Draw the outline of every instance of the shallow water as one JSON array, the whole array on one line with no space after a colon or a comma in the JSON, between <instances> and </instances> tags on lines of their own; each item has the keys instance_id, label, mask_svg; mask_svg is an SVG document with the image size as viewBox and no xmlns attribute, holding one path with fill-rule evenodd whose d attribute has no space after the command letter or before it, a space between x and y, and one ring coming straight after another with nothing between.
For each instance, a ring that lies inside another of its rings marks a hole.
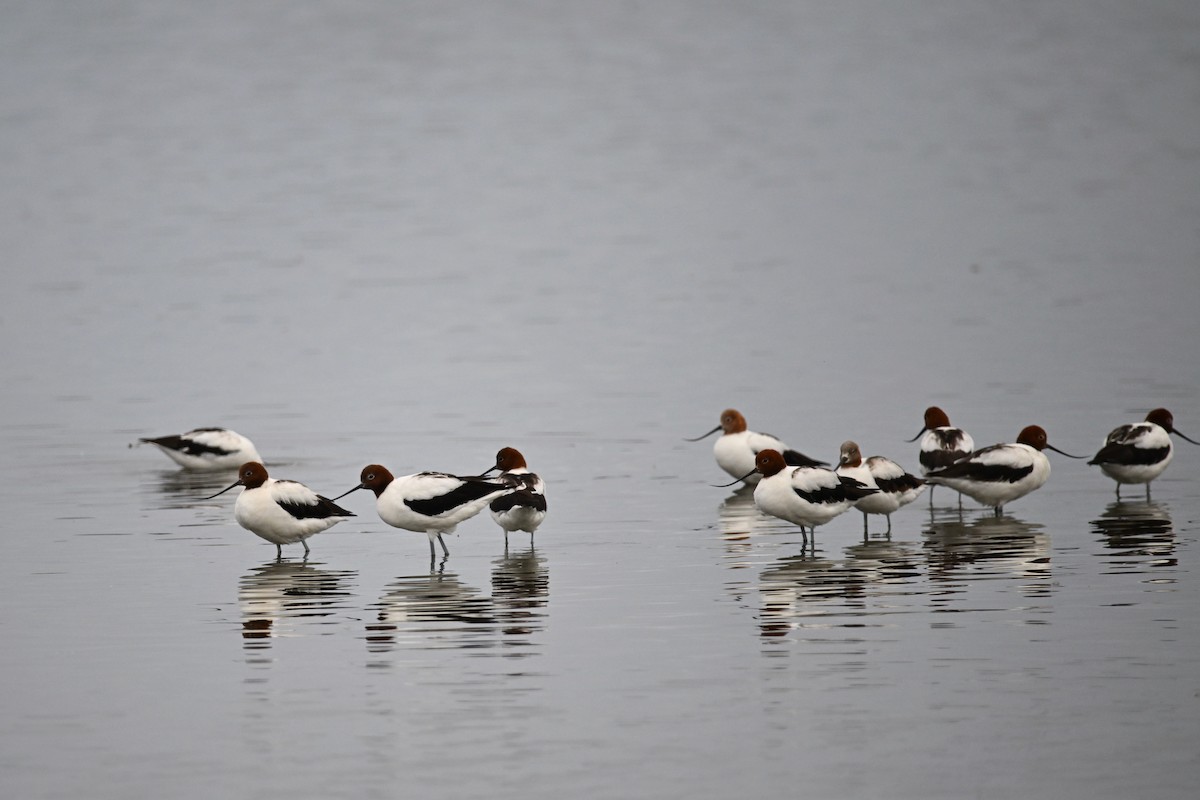
<instances>
[{"instance_id":1,"label":"shallow water","mask_svg":"<svg viewBox=\"0 0 1200 800\"><path fill-rule=\"evenodd\" d=\"M0 225L7 281L0 303L6 528L0 611L0 791L10 797L153 796L729 797L804 791L814 797L1182 797L1198 778L1200 449L1183 442L1150 499L1054 453L1051 481L996 519L942 489L894 515L891 537L853 511L804 540L797 528L760 516L711 461L711 440L689 444L729 405L811 455L831 459L848 437L913 467L922 409L938 402L983 445L1041 423L1057 448L1090 456L1110 428L1167 405L1183 432L1200 439L1198 358L1200 118L1195 99L1200 13L1191 3L1087 4L1061 0L1032 7L980 3L756 6L496 4L27 4L8 7L0 34ZM345 499L357 516L275 561L273 548L234 524L228 475L186 475L135 439L217 423L251 435L273 471L333 496L355 485L362 464L477 473L503 444L518 446L547 481L551 514L533 541L475 518L449 539L451 558L430 564L425 539L379 522L366 492Z\"/></svg>"}]
</instances>

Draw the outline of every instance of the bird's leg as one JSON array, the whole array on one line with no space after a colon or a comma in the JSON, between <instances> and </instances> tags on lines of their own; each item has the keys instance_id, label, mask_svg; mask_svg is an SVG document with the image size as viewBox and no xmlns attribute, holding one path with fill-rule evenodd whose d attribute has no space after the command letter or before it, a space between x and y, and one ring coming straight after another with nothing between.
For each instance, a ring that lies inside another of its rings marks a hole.
<instances>
[{"instance_id":1,"label":"bird's leg","mask_svg":"<svg viewBox=\"0 0 1200 800\"><path fill-rule=\"evenodd\" d=\"M305 558L307 558L310 553L310 549L305 540L301 540L301 544L303 545Z\"/></svg>"},{"instance_id":2,"label":"bird's leg","mask_svg":"<svg viewBox=\"0 0 1200 800\"><path fill-rule=\"evenodd\" d=\"M437 535L438 542L439 542L446 557L450 556L449 555L449 551L440 531Z\"/></svg>"}]
</instances>

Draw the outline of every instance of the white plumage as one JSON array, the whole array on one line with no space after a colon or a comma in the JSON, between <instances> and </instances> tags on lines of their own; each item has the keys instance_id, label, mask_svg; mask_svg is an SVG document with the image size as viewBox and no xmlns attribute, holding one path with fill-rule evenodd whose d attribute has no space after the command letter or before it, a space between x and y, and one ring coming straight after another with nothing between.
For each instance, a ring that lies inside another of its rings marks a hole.
<instances>
[{"instance_id":1,"label":"white plumage","mask_svg":"<svg viewBox=\"0 0 1200 800\"><path fill-rule=\"evenodd\" d=\"M253 443L246 437L232 430L214 427L195 429L182 434L139 439L139 443L153 444L183 468L190 470L232 470L247 462L262 462L261 458Z\"/></svg>"},{"instance_id":2,"label":"white plumage","mask_svg":"<svg viewBox=\"0 0 1200 800\"><path fill-rule=\"evenodd\" d=\"M769 434L750 431L745 417L735 409L726 409L722 413L719 425L704 435L687 441L698 441L722 430L722 435L716 440L713 450L717 464L731 476L748 484L757 484L762 476L755 471L756 457L761 452L769 449L780 452L789 466L821 466L825 464L790 448L776 437Z\"/></svg>"},{"instance_id":3,"label":"white plumage","mask_svg":"<svg viewBox=\"0 0 1200 800\"><path fill-rule=\"evenodd\" d=\"M817 467L789 467L779 452L771 449L759 453L755 467L762 476L754 491L755 504L763 512L805 528L811 528L828 522L850 508L856 500L877 491L849 478L841 476L831 470Z\"/></svg>"},{"instance_id":4,"label":"white plumage","mask_svg":"<svg viewBox=\"0 0 1200 800\"><path fill-rule=\"evenodd\" d=\"M952 426L945 411L938 407L932 406L927 408L924 414L924 426L911 441L920 440L918 444L918 460L923 475L927 477L933 472L946 467L958 460L969 456L975 449L973 438L963 429ZM933 491L930 487L930 506L932 507ZM961 508L961 494L958 502Z\"/></svg>"},{"instance_id":5,"label":"white plumage","mask_svg":"<svg viewBox=\"0 0 1200 800\"><path fill-rule=\"evenodd\" d=\"M479 513L494 498L514 490L509 484L487 480L481 477L462 477L440 472L423 472L395 478L384 466L373 464L362 469L359 485L340 495L337 499L360 489L369 489L375 493L377 513L384 522L394 527L426 533L429 538L431 557L435 557L434 540L438 541L447 557L449 553L441 534L455 531L457 525Z\"/></svg>"},{"instance_id":6,"label":"white plumage","mask_svg":"<svg viewBox=\"0 0 1200 800\"><path fill-rule=\"evenodd\" d=\"M547 511L544 480L530 471L523 455L516 448L506 447L498 451L494 466L485 471L483 476L499 469L499 479L513 487L514 491L491 500L489 507L493 520L507 533L520 530L533 534L545 518Z\"/></svg>"},{"instance_id":7,"label":"white plumage","mask_svg":"<svg viewBox=\"0 0 1200 800\"><path fill-rule=\"evenodd\" d=\"M1020 433L1015 443L996 444L979 450L928 476L927 482L951 487L983 504L994 508L996 516L1000 516L1003 506L1036 490L1046 483L1051 470L1049 461L1041 451L1049 449L1072 458L1077 458L1048 445L1046 431L1038 426L1027 426Z\"/></svg>"},{"instance_id":8,"label":"white plumage","mask_svg":"<svg viewBox=\"0 0 1200 800\"><path fill-rule=\"evenodd\" d=\"M867 495L858 500L854 506L864 513L864 534L867 530L867 514L886 515L889 534L891 530L890 515L901 507L915 500L925 488L925 482L908 473L897 463L883 456L873 456L863 461L859 447L854 441L846 441L841 446L837 473L854 479L868 487L879 489L876 493Z\"/></svg>"},{"instance_id":9,"label":"white plumage","mask_svg":"<svg viewBox=\"0 0 1200 800\"><path fill-rule=\"evenodd\" d=\"M242 465L239 471L239 480L212 497L217 496L239 485L245 487L238 497L234 507L234 516L239 525L277 546L277 555L282 556L282 544L302 543L306 555L310 552L306 539L354 515L297 481L271 479L262 463L250 462Z\"/></svg>"},{"instance_id":10,"label":"white plumage","mask_svg":"<svg viewBox=\"0 0 1200 800\"><path fill-rule=\"evenodd\" d=\"M1192 443L1196 443L1174 428L1174 421L1171 412L1162 407L1151 411L1143 422L1121 425L1109 433L1102 448L1088 463L1099 466L1103 473L1117 482L1117 495L1119 499L1121 484L1146 484L1146 498L1150 496L1150 483L1161 475L1173 459L1174 449L1170 434L1175 434Z\"/></svg>"}]
</instances>

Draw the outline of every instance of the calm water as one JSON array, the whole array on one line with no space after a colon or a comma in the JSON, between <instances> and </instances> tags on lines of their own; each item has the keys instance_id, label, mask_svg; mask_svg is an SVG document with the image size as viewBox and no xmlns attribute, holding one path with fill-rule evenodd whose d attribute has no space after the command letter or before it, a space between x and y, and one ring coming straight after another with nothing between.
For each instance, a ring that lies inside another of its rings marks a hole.
<instances>
[{"instance_id":1,"label":"calm water","mask_svg":"<svg viewBox=\"0 0 1200 800\"><path fill-rule=\"evenodd\" d=\"M819 530L814 546L725 488L708 443L690 444L728 405L807 452L830 460L847 437L912 466L922 409L935 401L985 445L1037 422L1060 449L1091 455L1108 429L1164 404L1186 434L1200 439L1200 191L1200 8L1191 2L1098 3L739 4L5 3L0 31L0 226L5 282L0 298L5 556L0 563L0 792L7 797L768 797L1181 798L1200 780L1200 449L1184 443L1148 502L1133 488L1120 504L1096 469L1054 455L1051 482L995 520L940 489L864 539L856 511ZM188 477L134 439L218 423L251 435L274 472L333 495L352 487L363 464L479 472L501 445L517 445L549 483L550 515L533 543L475 518L450 539L451 558L429 566L425 537L385 527L364 492L345 501L361 516L313 539L311 559L274 561L274 548L235 526L228 476Z\"/></svg>"}]
</instances>

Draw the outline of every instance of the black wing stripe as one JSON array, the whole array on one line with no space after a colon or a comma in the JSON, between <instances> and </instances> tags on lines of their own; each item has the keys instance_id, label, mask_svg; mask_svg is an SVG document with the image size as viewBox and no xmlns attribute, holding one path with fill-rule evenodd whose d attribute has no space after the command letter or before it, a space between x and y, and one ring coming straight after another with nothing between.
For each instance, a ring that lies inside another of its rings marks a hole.
<instances>
[{"instance_id":1,"label":"black wing stripe","mask_svg":"<svg viewBox=\"0 0 1200 800\"><path fill-rule=\"evenodd\" d=\"M179 435L172 435L155 438L143 438L139 441L153 444L190 455L199 456L206 454L221 456L230 454L235 451L202 444L192 439L185 439Z\"/></svg>"},{"instance_id":2,"label":"black wing stripe","mask_svg":"<svg viewBox=\"0 0 1200 800\"><path fill-rule=\"evenodd\" d=\"M935 451L920 451L919 460L923 468L927 470L942 469L971 454L964 451L933 450Z\"/></svg>"},{"instance_id":3,"label":"black wing stripe","mask_svg":"<svg viewBox=\"0 0 1200 800\"><path fill-rule=\"evenodd\" d=\"M959 461L933 474L937 477L954 478L965 478L974 481L1000 483L1015 483L1032 473L1033 468L1032 464L1020 468L999 464L982 464L975 461Z\"/></svg>"},{"instance_id":4,"label":"black wing stripe","mask_svg":"<svg viewBox=\"0 0 1200 800\"><path fill-rule=\"evenodd\" d=\"M924 481L910 474L906 473L894 479L886 479L876 478L876 482L880 490L887 493L901 493L918 488L924 483Z\"/></svg>"},{"instance_id":5,"label":"black wing stripe","mask_svg":"<svg viewBox=\"0 0 1200 800\"><path fill-rule=\"evenodd\" d=\"M1110 442L1103 447L1088 464L1149 465L1158 463L1166 458L1169 448L1142 448Z\"/></svg>"},{"instance_id":6,"label":"black wing stripe","mask_svg":"<svg viewBox=\"0 0 1200 800\"><path fill-rule=\"evenodd\" d=\"M459 478L464 482L459 486L444 494L421 500L404 500L405 504L416 513L432 517L449 512L461 506L486 496L494 492L508 488L504 484L483 480L473 480L469 478Z\"/></svg>"},{"instance_id":7,"label":"black wing stripe","mask_svg":"<svg viewBox=\"0 0 1200 800\"><path fill-rule=\"evenodd\" d=\"M813 459L798 451L788 449L782 453L785 463L790 466L813 467L827 466L827 462L820 461Z\"/></svg>"},{"instance_id":8,"label":"black wing stripe","mask_svg":"<svg viewBox=\"0 0 1200 800\"><path fill-rule=\"evenodd\" d=\"M317 503L300 503L277 501L278 505L296 519L322 519L339 516L351 517L355 515L337 505L327 498L317 495Z\"/></svg>"},{"instance_id":9,"label":"black wing stripe","mask_svg":"<svg viewBox=\"0 0 1200 800\"><path fill-rule=\"evenodd\" d=\"M794 487L793 489L798 496L809 503L816 505L838 503L848 500L856 500L871 494L878 493L877 489L868 487L856 480L845 476L838 475L839 483L834 486L824 486L811 491L804 491Z\"/></svg>"},{"instance_id":10,"label":"black wing stripe","mask_svg":"<svg viewBox=\"0 0 1200 800\"><path fill-rule=\"evenodd\" d=\"M506 512L518 507L528 507L536 511L545 512L547 508L545 495L527 491L518 491L499 497L492 501L489 507L493 512Z\"/></svg>"}]
</instances>

